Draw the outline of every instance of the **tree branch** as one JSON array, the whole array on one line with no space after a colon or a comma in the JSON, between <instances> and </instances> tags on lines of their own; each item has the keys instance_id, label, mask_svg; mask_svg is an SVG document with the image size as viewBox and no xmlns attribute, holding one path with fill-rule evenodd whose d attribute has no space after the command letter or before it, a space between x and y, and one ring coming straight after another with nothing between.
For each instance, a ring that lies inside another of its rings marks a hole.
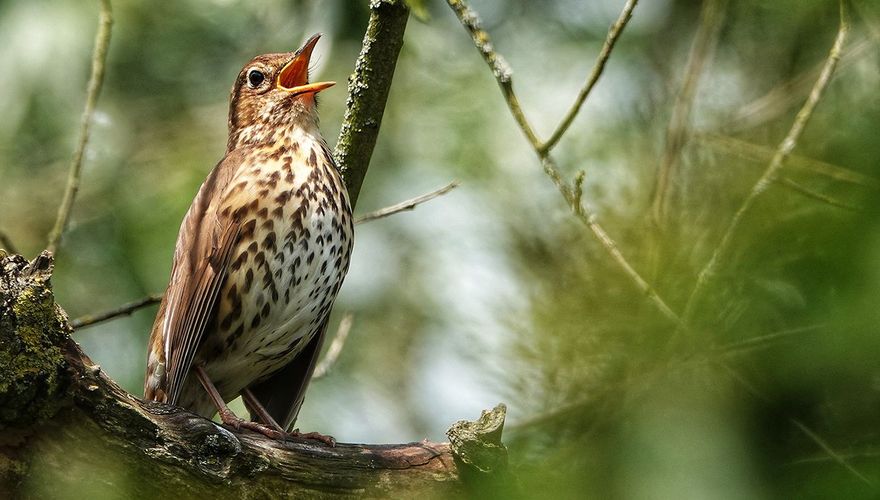
<instances>
[{"instance_id":1,"label":"tree branch","mask_svg":"<svg viewBox=\"0 0 880 500\"><path fill-rule=\"evenodd\" d=\"M635 286L643 292L662 314L679 326L681 320L656 291L635 269L622 254L614 241L580 201L580 194L564 180L548 151L542 149L542 145L524 116L512 87L512 72L502 57L495 51L488 33L482 29L477 13L462 0L446 0L471 36L473 42L492 71L501 89L508 106L515 119L531 144L545 172L550 178L577 219L589 229L611 257L618 264ZM618 20L619 27L610 29L609 36L617 39L631 16L626 10L632 8L628 2ZM595 73L595 81L600 78L614 43L608 43L608 54L599 57L591 74ZM577 188L577 180L574 187Z\"/></svg>"},{"instance_id":2,"label":"tree branch","mask_svg":"<svg viewBox=\"0 0 880 500\"><path fill-rule=\"evenodd\" d=\"M370 0L371 13L360 54L356 62L355 71L349 79L347 108L334 153L339 168L343 175L353 209L356 204L361 186L366 175L381 123L399 52L401 48L409 11L402 0Z\"/></svg>"},{"instance_id":3,"label":"tree branch","mask_svg":"<svg viewBox=\"0 0 880 500\"><path fill-rule=\"evenodd\" d=\"M360 216L355 219L355 224L359 224L383 218L405 211L412 210L417 206L447 193L459 186L459 181L454 181L443 187L433 191L416 197Z\"/></svg>"},{"instance_id":4,"label":"tree branch","mask_svg":"<svg viewBox=\"0 0 880 500\"><path fill-rule=\"evenodd\" d=\"M657 173L651 210L655 225L659 227L664 216L669 180L676 162L686 141L693 104L706 61L714 51L723 21L727 0L705 0L700 15L700 22L691 47L684 73L682 86L676 97L671 116L666 132L666 144Z\"/></svg>"},{"instance_id":5,"label":"tree branch","mask_svg":"<svg viewBox=\"0 0 880 500\"><path fill-rule=\"evenodd\" d=\"M575 101L548 140L540 146L539 151L543 153L549 152L563 136L579 112L581 107L604 71L605 65L610 56L616 42L622 33L624 28L628 23L639 0L628 0L615 23L610 28L606 39L589 76L580 91Z\"/></svg>"},{"instance_id":6,"label":"tree branch","mask_svg":"<svg viewBox=\"0 0 880 500\"><path fill-rule=\"evenodd\" d=\"M70 218L71 212L79 187L84 153L88 142L92 117L103 83L106 59L111 33L111 29L113 20L110 0L100 0L99 28L96 35L85 106L81 118L79 139L70 164L67 184L54 226L48 238L47 249L54 254L57 250L60 238L67 226Z\"/></svg>"},{"instance_id":7,"label":"tree branch","mask_svg":"<svg viewBox=\"0 0 880 500\"><path fill-rule=\"evenodd\" d=\"M682 318L685 327L690 326L694 312L703 292L711 282L721 261L725 259L735 235L745 215L752 207L756 201L776 179L779 172L796 145L816 106L824 94L840 58L842 49L849 29L845 3L841 0L840 5L840 25L832 47L821 72L812 89L808 98L796 117L788 133L781 143L762 176L758 180L735 214L709 260L700 271L686 304Z\"/></svg>"},{"instance_id":8,"label":"tree branch","mask_svg":"<svg viewBox=\"0 0 880 500\"><path fill-rule=\"evenodd\" d=\"M426 441L391 445L339 444L332 448L301 440L276 441L247 431L237 433L178 407L142 401L121 389L92 362L71 338L65 312L55 304L50 282L53 265L51 254L45 252L30 263L17 254L0 259L0 343L0 405L0 498L45 497L60 490L104 492L102 496L153 498L171 489L186 498L211 496L295 498L318 496L461 496L465 490L462 474L491 478L502 469L485 466L506 462L506 449L499 442L504 419L503 405L490 412L496 430L467 436L457 433L454 445ZM84 472L101 471L84 485Z\"/></svg>"},{"instance_id":9,"label":"tree branch","mask_svg":"<svg viewBox=\"0 0 880 500\"><path fill-rule=\"evenodd\" d=\"M541 146L541 141L537 136L525 116L512 87L512 71L509 65L503 57L495 51L488 34L482 27L480 18L474 10L468 6L464 0L447 0L448 4L453 10L462 24L469 33L475 46L478 50L489 67L499 86L510 110L516 122L534 149L539 150Z\"/></svg>"},{"instance_id":10,"label":"tree branch","mask_svg":"<svg viewBox=\"0 0 880 500\"><path fill-rule=\"evenodd\" d=\"M328 374L337 361L347 339L351 329L353 321L353 315L350 313L346 313L339 325L337 332L326 353L314 370L312 377L313 380L323 377Z\"/></svg>"},{"instance_id":11,"label":"tree branch","mask_svg":"<svg viewBox=\"0 0 880 500\"><path fill-rule=\"evenodd\" d=\"M77 329L97 324L124 315L129 315L137 310L160 302L162 298L162 294L152 294L137 300L122 305L116 308L96 314L81 316L71 321L72 328Z\"/></svg>"}]
</instances>

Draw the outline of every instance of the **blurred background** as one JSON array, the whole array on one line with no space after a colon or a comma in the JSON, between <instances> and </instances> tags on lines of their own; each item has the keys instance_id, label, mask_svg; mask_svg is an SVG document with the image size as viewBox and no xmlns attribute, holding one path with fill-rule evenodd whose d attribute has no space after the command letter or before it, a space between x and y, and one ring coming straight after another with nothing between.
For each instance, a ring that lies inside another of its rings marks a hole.
<instances>
[{"instance_id":1,"label":"blurred background","mask_svg":"<svg viewBox=\"0 0 880 500\"><path fill-rule=\"evenodd\" d=\"M510 115L493 78L445 1L427 0L424 20L410 20L377 146L356 212L380 208L459 180L461 187L410 212L358 226L352 267L336 305L331 334L343 313L355 315L351 334L332 373L311 385L298 425L350 442L440 441L451 424L504 401L509 409L505 439L523 496L653 498L877 498L880 494L880 198L880 4L867 0L851 3L851 30L838 71L783 172L745 216L728 253L695 310L693 329L674 337L675 327L631 282L588 230L573 217ZM838 26L838 3L830 0L713 1L714 15L701 15L701 1L654 0L638 6L595 91L553 154L565 176L585 171L584 200L627 258L677 313L682 311L698 274L787 131L828 54ZM82 188L60 250L54 282L58 301L73 319L165 290L177 228L199 185L224 152L228 92L240 67L257 53L293 50L311 33L322 31L313 76L341 83L321 96L322 130L332 146L344 112L346 87L369 15L364 2L187 0L164 3L114 1L115 20L106 76L84 165ZM96 2L5 0L0 12L0 228L28 258L43 249L61 197L84 99L97 14ZM514 68L515 91L540 137L546 138L572 103L624 1L472 0L497 48ZM146 343L156 306L74 333L84 350L127 390L141 395ZM671 171L662 214L652 211L658 169L666 162ZM675 142L675 117L688 107L681 141ZM688 64L690 53L704 54L701 69ZM680 99L683 83L691 80L692 98Z\"/></svg>"}]
</instances>

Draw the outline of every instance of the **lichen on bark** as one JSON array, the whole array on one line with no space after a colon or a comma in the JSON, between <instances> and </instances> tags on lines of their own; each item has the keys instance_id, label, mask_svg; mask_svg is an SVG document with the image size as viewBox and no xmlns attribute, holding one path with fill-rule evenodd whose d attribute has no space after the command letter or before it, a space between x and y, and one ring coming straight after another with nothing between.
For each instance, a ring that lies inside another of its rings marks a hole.
<instances>
[{"instance_id":1,"label":"lichen on bark","mask_svg":"<svg viewBox=\"0 0 880 500\"><path fill-rule=\"evenodd\" d=\"M62 395L65 391L67 378L63 376L66 365L64 355L60 347L70 332L65 314L55 303L50 280L53 265L51 255L45 252L31 263L19 255L3 256L0 260L0 343L4 348L0 350L0 430L28 426L51 417L66 400Z\"/></svg>"}]
</instances>

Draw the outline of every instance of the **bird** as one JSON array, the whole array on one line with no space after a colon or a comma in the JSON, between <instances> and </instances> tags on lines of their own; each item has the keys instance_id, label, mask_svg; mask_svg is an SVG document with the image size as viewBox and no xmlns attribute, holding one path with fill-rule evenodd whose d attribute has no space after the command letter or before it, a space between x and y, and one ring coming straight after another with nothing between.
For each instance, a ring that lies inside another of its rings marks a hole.
<instances>
[{"instance_id":1,"label":"bird","mask_svg":"<svg viewBox=\"0 0 880 500\"><path fill-rule=\"evenodd\" d=\"M320 133L316 95L336 82L309 83L310 56L321 35L316 33L296 52L266 54L255 57L239 72L230 95L226 154L203 182L181 224L174 252L170 281L159 305L148 344L143 399L180 406L209 419L218 413L222 423L237 430L248 429L278 440L298 436L335 444L333 437L292 430L321 349L331 310L349 266L353 244L353 219L348 193L332 153ZM241 395L251 420L236 416L226 404Z\"/></svg>"}]
</instances>

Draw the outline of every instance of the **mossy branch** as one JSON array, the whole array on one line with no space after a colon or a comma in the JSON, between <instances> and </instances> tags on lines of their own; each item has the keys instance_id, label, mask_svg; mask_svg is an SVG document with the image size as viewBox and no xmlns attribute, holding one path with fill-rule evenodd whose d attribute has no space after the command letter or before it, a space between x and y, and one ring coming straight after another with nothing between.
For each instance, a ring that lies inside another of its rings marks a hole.
<instances>
[{"instance_id":1,"label":"mossy branch","mask_svg":"<svg viewBox=\"0 0 880 500\"><path fill-rule=\"evenodd\" d=\"M349 79L347 107L335 150L336 161L346 183L352 207L356 204L363 181L366 175L381 123L409 15L409 11L402 0L371 0L370 5L371 13L360 53L355 66L355 70Z\"/></svg>"},{"instance_id":2,"label":"mossy branch","mask_svg":"<svg viewBox=\"0 0 880 500\"><path fill-rule=\"evenodd\" d=\"M180 408L141 400L119 388L72 340L66 314L55 304L50 281L53 264L51 254L45 252L31 263L16 255L0 258L0 498L43 498L63 489L88 497L155 498L171 489L181 498L229 497L286 498L349 496L413 497L427 494L433 497L461 496L467 489L467 481L474 477L492 480L496 474L505 474L506 452L500 440L505 415L495 410L492 426L470 425L478 430L468 434L450 431L456 444L424 441L400 444L340 444L332 448L306 441L293 440L277 441L247 431L235 432ZM457 423L453 429L468 427L466 423Z\"/></svg>"}]
</instances>

